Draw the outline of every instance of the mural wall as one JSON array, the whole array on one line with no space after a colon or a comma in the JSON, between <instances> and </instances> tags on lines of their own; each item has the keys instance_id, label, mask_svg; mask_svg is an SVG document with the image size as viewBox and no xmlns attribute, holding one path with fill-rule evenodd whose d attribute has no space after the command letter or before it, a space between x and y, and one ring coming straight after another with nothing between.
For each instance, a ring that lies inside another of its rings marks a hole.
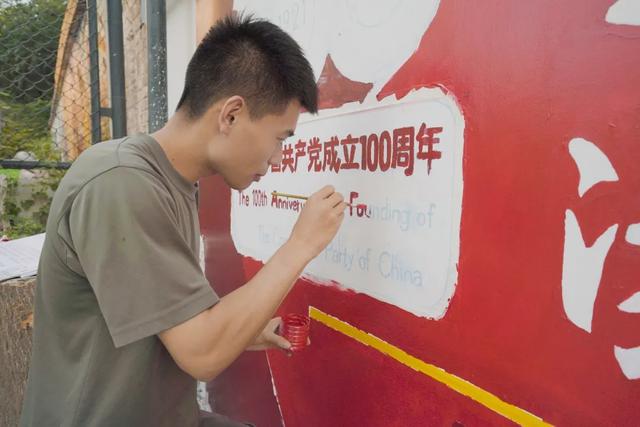
<instances>
[{"instance_id":1,"label":"mural wall","mask_svg":"<svg viewBox=\"0 0 640 427\"><path fill-rule=\"evenodd\" d=\"M307 195L325 184L333 184L352 204L339 235L305 272L281 307L280 313L310 313L312 346L291 358L279 352L245 354L209 386L212 407L228 415L267 426L390 425L636 425L640 424L640 65L640 4L634 0L494 1L277 1L236 0L234 8L253 12L282 26L302 44L317 75L322 109L318 115L302 114L294 137L285 142L283 163L243 193L228 190L216 177L201 182L201 222L206 245L207 276L221 295L246 282L287 236L304 202L272 195L273 191Z\"/></svg>"}]
</instances>

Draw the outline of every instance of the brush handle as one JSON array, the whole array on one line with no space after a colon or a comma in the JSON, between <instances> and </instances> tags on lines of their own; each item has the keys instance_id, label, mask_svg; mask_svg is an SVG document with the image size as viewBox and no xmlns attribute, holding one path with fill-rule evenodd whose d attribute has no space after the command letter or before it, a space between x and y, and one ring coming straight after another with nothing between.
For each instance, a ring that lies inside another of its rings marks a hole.
<instances>
[{"instance_id":1,"label":"brush handle","mask_svg":"<svg viewBox=\"0 0 640 427\"><path fill-rule=\"evenodd\" d=\"M284 193L276 192L278 191L273 191L271 194L274 196L284 197L289 198L305 200L309 200L307 196L296 195ZM352 204L344 202L349 206L352 207L356 207L358 206L353 206Z\"/></svg>"},{"instance_id":2,"label":"brush handle","mask_svg":"<svg viewBox=\"0 0 640 427\"><path fill-rule=\"evenodd\" d=\"M295 195L291 194L281 193L275 191L271 193L272 195L277 196L289 198L299 199L303 200L307 200L309 198L306 196Z\"/></svg>"}]
</instances>

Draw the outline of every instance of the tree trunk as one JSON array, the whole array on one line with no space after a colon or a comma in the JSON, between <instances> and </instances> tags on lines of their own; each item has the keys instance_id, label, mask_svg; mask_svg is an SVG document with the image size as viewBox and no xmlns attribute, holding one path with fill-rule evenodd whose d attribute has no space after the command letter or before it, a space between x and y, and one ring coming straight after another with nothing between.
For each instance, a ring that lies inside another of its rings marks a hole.
<instances>
[{"instance_id":1,"label":"tree trunk","mask_svg":"<svg viewBox=\"0 0 640 427\"><path fill-rule=\"evenodd\" d=\"M0 284L0 403L0 426L17 426L19 420L22 402L26 384L30 360L33 322L33 299L35 278L6 281Z\"/></svg>"}]
</instances>

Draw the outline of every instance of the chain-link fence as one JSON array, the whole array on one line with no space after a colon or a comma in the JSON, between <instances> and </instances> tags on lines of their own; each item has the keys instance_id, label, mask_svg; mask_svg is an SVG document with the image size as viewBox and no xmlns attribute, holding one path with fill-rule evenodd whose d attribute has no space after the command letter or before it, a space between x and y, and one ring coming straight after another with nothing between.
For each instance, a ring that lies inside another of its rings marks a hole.
<instances>
[{"instance_id":1,"label":"chain-link fence","mask_svg":"<svg viewBox=\"0 0 640 427\"><path fill-rule=\"evenodd\" d=\"M13 159L27 161L41 160L54 161L61 161L62 157L51 137L50 121L55 79L58 46L66 5L65 0L53 0L28 2L17 0L0 0L0 160Z\"/></svg>"},{"instance_id":2,"label":"chain-link fence","mask_svg":"<svg viewBox=\"0 0 640 427\"><path fill-rule=\"evenodd\" d=\"M147 101L147 31L144 10L145 2L138 0L125 0L121 2L102 0L36 0L30 1L0 0L0 160L13 167L33 167L36 162L66 166L92 143L110 138L114 133L113 115L121 114L124 133L147 131L148 116ZM124 62L122 75L113 72L115 38L121 33L121 47L114 59ZM119 28L111 30L116 21L113 13L122 13Z\"/></svg>"},{"instance_id":3,"label":"chain-link fence","mask_svg":"<svg viewBox=\"0 0 640 427\"><path fill-rule=\"evenodd\" d=\"M92 143L111 138L113 134L147 130L147 76L146 27L143 13L144 3L140 0L111 1L103 0L0 0L0 159L4 166L23 168L53 166L65 167ZM121 73L114 72L113 66L116 61ZM116 124L114 115L122 118Z\"/></svg>"},{"instance_id":4,"label":"chain-link fence","mask_svg":"<svg viewBox=\"0 0 640 427\"><path fill-rule=\"evenodd\" d=\"M63 173L84 149L97 142L149 130L149 117L160 119L166 118L166 83L153 75L166 76L166 61L164 55L149 55L150 51L165 52L165 0L0 0L0 236L26 215L32 225L12 235L32 234L42 230L46 219L50 197ZM21 180L37 180L40 187L21 197L19 187L26 187ZM151 115L149 109L149 93L153 98ZM164 114L158 114L157 106L164 107Z\"/></svg>"}]
</instances>

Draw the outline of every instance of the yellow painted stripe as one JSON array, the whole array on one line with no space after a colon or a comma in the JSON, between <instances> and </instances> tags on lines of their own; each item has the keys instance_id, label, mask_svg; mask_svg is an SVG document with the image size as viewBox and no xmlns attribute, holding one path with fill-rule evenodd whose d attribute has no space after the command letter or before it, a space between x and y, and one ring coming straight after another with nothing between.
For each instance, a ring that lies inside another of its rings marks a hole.
<instances>
[{"instance_id":1,"label":"yellow painted stripe","mask_svg":"<svg viewBox=\"0 0 640 427\"><path fill-rule=\"evenodd\" d=\"M371 347L407 366L427 376L440 382L459 393L476 401L489 409L522 426L552 426L540 418L518 407L505 402L493 394L455 375L448 373L443 369L423 361L409 354L397 347L384 341L316 308L311 306L308 311L311 318L363 344Z\"/></svg>"}]
</instances>

